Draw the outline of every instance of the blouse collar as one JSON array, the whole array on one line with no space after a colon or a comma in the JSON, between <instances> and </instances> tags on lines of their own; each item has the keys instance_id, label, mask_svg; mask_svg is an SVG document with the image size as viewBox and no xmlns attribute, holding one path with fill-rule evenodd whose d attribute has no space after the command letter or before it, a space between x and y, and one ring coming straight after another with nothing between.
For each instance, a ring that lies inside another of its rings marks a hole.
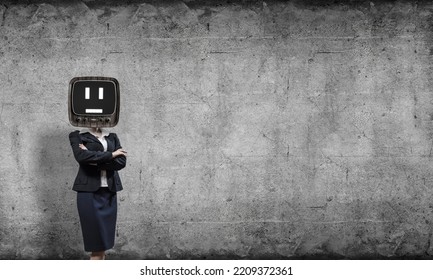
<instances>
[{"instance_id":1,"label":"blouse collar","mask_svg":"<svg viewBox=\"0 0 433 280\"><path fill-rule=\"evenodd\" d=\"M97 135L94 134L90 128L84 128L80 130L80 133L89 133L98 138ZM108 136L111 133L106 129L104 129L100 128L101 132L101 135L104 137Z\"/></svg>"}]
</instances>

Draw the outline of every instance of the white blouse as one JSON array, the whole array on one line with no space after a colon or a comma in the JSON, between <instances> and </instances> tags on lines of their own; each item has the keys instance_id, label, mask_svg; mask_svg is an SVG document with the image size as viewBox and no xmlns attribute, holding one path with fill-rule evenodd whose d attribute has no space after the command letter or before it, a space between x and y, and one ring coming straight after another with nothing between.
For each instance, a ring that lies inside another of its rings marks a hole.
<instances>
[{"instance_id":1,"label":"white blouse","mask_svg":"<svg viewBox=\"0 0 433 280\"><path fill-rule=\"evenodd\" d=\"M106 172L106 170L101 170L101 187L108 187ZM102 135L101 138L99 138L97 137L99 141L100 141L104 148L104 152L108 151L107 150L107 142L105 138L105 135Z\"/></svg>"},{"instance_id":2,"label":"white blouse","mask_svg":"<svg viewBox=\"0 0 433 280\"><path fill-rule=\"evenodd\" d=\"M104 152L108 151L107 150L108 145L106 140L105 137L109 135L109 132L106 131L101 129L101 137L95 134L89 129L88 132L95 136L101 143L104 149ZM106 172L106 170L101 170L101 187L108 187Z\"/></svg>"}]
</instances>

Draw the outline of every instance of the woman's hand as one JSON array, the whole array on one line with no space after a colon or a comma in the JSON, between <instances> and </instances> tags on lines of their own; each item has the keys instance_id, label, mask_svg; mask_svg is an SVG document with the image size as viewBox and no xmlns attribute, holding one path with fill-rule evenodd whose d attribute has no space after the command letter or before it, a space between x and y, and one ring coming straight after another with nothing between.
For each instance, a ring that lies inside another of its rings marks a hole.
<instances>
[{"instance_id":1,"label":"woman's hand","mask_svg":"<svg viewBox=\"0 0 433 280\"><path fill-rule=\"evenodd\" d=\"M127 152L126 151L122 149L119 149L117 150L112 153L113 157L114 158L120 156L126 156Z\"/></svg>"},{"instance_id":2,"label":"woman's hand","mask_svg":"<svg viewBox=\"0 0 433 280\"><path fill-rule=\"evenodd\" d=\"M79 148L83 150L88 150L83 144L79 144Z\"/></svg>"}]
</instances>

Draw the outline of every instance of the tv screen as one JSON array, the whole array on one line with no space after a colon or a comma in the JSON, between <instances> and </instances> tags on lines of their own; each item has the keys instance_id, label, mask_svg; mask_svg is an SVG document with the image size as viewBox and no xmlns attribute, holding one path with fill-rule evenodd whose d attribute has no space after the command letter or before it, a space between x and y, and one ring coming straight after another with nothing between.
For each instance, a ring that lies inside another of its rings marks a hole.
<instances>
[{"instance_id":1,"label":"tv screen","mask_svg":"<svg viewBox=\"0 0 433 280\"><path fill-rule=\"evenodd\" d=\"M70 80L69 93L69 113L70 123L75 126L83 127L110 127L117 124L119 115L119 99L120 101L119 85L116 79L105 77L77 77Z\"/></svg>"}]
</instances>

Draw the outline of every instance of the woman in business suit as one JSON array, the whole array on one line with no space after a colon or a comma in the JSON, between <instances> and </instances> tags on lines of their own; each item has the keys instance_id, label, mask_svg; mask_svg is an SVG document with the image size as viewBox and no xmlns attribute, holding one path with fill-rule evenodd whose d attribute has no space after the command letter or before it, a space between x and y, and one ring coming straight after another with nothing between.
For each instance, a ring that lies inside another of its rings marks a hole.
<instances>
[{"instance_id":1,"label":"woman in business suit","mask_svg":"<svg viewBox=\"0 0 433 280\"><path fill-rule=\"evenodd\" d=\"M72 189L77 192L77 205L83 237L85 251L92 253L90 259L95 260L101 260L105 259L105 251L113 247L114 243L117 214L117 204L116 193L123 189L118 171L125 167L126 163L126 151L122 149L119 139L115 133L107 133L98 128L92 128L82 134L78 130L70 133L69 137L73 153L75 158L79 164L79 169Z\"/></svg>"}]
</instances>

